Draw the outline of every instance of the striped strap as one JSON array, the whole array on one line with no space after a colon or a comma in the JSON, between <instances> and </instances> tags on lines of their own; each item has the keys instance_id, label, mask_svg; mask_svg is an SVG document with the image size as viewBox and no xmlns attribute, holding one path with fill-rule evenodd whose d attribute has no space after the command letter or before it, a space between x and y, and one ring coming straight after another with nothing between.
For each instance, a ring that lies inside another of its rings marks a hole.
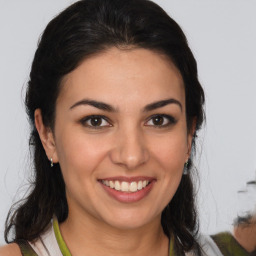
<instances>
[{"instance_id":1,"label":"striped strap","mask_svg":"<svg viewBox=\"0 0 256 256\"><path fill-rule=\"evenodd\" d=\"M31 246L30 246L28 242L24 240L20 240L16 241L16 242L20 249L22 254L22 256L38 256Z\"/></svg>"},{"instance_id":2,"label":"striped strap","mask_svg":"<svg viewBox=\"0 0 256 256\"><path fill-rule=\"evenodd\" d=\"M71 254L66 244L65 243L65 242L61 235L59 228L58 221L56 217L54 217L53 220L53 226L56 239L60 249L63 256L71 256Z\"/></svg>"},{"instance_id":3,"label":"striped strap","mask_svg":"<svg viewBox=\"0 0 256 256\"><path fill-rule=\"evenodd\" d=\"M174 240L173 235L170 240L170 241L169 256L175 256L174 251Z\"/></svg>"}]
</instances>

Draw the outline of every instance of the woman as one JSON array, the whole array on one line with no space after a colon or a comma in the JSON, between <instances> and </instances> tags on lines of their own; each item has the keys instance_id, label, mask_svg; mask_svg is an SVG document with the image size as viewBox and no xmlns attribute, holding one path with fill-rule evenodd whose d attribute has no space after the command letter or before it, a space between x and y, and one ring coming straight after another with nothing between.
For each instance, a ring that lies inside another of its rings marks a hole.
<instances>
[{"instance_id":1,"label":"woman","mask_svg":"<svg viewBox=\"0 0 256 256\"><path fill-rule=\"evenodd\" d=\"M198 80L196 62L188 46L185 36L180 28L158 5L146 0L82 0L70 6L50 22L43 33L34 58L27 89L26 102L27 111L31 124L31 134L30 143L34 153L35 178L30 194L15 210L11 210L6 222L5 238L8 245L0 250L0 255L93 255L181 255L193 253L200 255L200 248L196 238L198 229L192 181L192 161L196 135L203 122L204 93Z\"/></svg>"}]
</instances>

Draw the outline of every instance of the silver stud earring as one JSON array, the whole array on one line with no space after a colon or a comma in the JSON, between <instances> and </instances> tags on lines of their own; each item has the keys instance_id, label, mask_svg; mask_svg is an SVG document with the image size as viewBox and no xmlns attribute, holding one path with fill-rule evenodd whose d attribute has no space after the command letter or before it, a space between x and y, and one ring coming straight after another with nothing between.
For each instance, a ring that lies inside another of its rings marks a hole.
<instances>
[{"instance_id":1,"label":"silver stud earring","mask_svg":"<svg viewBox=\"0 0 256 256\"><path fill-rule=\"evenodd\" d=\"M53 167L54 166L52 158L50 160L50 166Z\"/></svg>"},{"instance_id":2,"label":"silver stud earring","mask_svg":"<svg viewBox=\"0 0 256 256\"><path fill-rule=\"evenodd\" d=\"M183 175L187 175L188 173L188 160L187 160L184 165L183 174Z\"/></svg>"}]
</instances>

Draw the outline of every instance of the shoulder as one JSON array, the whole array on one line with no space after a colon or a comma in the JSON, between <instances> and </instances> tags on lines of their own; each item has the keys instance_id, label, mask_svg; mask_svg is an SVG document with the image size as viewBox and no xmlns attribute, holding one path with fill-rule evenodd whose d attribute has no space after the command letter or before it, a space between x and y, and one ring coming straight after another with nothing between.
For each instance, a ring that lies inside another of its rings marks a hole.
<instances>
[{"instance_id":1,"label":"shoulder","mask_svg":"<svg viewBox=\"0 0 256 256\"><path fill-rule=\"evenodd\" d=\"M18 245L15 243L10 243L12 244L5 245L0 247L0 256L22 256L21 252Z\"/></svg>"}]
</instances>

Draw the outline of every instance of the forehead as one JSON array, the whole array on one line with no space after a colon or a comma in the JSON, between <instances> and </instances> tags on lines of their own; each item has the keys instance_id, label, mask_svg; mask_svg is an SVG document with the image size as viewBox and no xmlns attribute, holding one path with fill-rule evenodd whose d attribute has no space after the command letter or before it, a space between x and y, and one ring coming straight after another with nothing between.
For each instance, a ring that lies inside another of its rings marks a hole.
<instances>
[{"instance_id":1,"label":"forehead","mask_svg":"<svg viewBox=\"0 0 256 256\"><path fill-rule=\"evenodd\" d=\"M154 101L169 97L175 97L183 103L185 95L183 81L179 71L166 55L140 48L136 49L122 50L113 47L102 53L84 60L78 67L63 78L62 88L59 97L59 101L65 96L65 100L69 99L77 100L82 97L91 98L95 98L98 100L109 102L110 100L114 104L127 103L131 104L134 100L145 101Z\"/></svg>"}]
</instances>

